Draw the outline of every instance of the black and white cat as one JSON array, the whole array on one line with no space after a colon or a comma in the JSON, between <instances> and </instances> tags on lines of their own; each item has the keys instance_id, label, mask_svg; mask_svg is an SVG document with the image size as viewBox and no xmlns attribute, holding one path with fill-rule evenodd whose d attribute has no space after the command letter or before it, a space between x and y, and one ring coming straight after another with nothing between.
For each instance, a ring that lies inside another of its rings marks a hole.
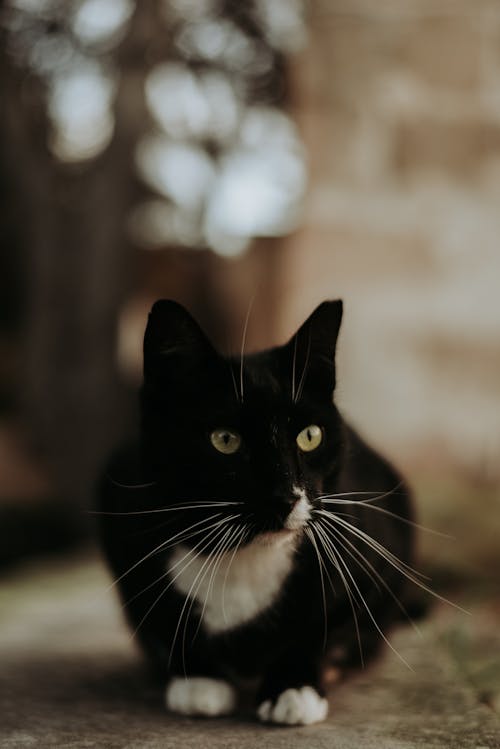
<instances>
[{"instance_id":1,"label":"black and white cat","mask_svg":"<svg viewBox=\"0 0 500 749\"><path fill-rule=\"evenodd\" d=\"M131 626L165 684L167 708L186 715L224 715L237 709L237 683L248 676L258 678L256 712L261 721L288 724L308 724L325 719L328 710L323 679L327 664L356 665L373 655L388 626L400 615L406 579L414 577L411 568L413 541L409 495L397 474L343 420L333 402L335 383L335 348L342 315L341 301L327 302L317 308L288 344L240 359L219 356L192 317L178 303L158 301L151 311L144 340L144 384L141 395L142 421L140 440L115 458L104 481L100 511L103 546L119 588Z\"/></svg>"}]
</instances>

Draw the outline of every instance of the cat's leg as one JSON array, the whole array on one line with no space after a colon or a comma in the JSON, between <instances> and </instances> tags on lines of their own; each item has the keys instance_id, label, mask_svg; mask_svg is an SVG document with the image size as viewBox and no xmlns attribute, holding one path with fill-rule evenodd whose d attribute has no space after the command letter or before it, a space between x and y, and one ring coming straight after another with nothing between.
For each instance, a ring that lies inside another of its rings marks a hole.
<instances>
[{"instance_id":1,"label":"cat's leg","mask_svg":"<svg viewBox=\"0 0 500 749\"><path fill-rule=\"evenodd\" d=\"M321 682L321 664L319 658L304 659L303 656L298 658L296 653L290 652L288 656L275 663L268 673L260 689L257 704L257 716L261 721L288 725L306 725L319 722L325 719L328 713L328 705Z\"/></svg>"},{"instance_id":2,"label":"cat's leg","mask_svg":"<svg viewBox=\"0 0 500 749\"><path fill-rule=\"evenodd\" d=\"M123 595L133 600L127 611L131 623L150 662L155 677L164 687L164 700L168 710L182 715L214 717L229 714L235 710L237 702L237 692L217 666L219 659L212 653L210 645L198 629L198 619L191 617L185 624L177 625L181 618L184 599L165 596L158 601L165 606L155 605L160 594L153 589L150 597L137 598L136 589L132 588ZM150 578L158 577L158 570L149 573Z\"/></svg>"}]
</instances>

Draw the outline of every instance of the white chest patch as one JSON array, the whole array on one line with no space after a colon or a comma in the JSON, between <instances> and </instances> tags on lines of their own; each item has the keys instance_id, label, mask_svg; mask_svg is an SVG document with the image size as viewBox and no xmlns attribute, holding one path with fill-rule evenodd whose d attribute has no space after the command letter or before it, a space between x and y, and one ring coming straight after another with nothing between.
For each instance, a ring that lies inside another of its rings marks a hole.
<instances>
[{"instance_id":1,"label":"white chest patch","mask_svg":"<svg viewBox=\"0 0 500 749\"><path fill-rule=\"evenodd\" d=\"M174 586L183 595L188 595L198 603L203 614L203 626L211 633L219 633L233 628L248 621L271 605L276 598L292 568L295 545L295 534L291 533L284 535L268 535L259 537L235 554L231 551L223 556L214 574L214 567L205 555L199 555L186 566L187 547L181 545L175 548L169 564L170 568L179 563L172 577Z\"/></svg>"}]
</instances>

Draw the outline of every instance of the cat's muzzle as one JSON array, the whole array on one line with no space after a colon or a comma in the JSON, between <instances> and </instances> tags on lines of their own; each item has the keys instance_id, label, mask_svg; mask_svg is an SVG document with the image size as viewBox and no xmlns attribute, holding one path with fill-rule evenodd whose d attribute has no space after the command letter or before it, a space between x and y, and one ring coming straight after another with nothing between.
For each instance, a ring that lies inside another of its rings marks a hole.
<instances>
[{"instance_id":1,"label":"cat's muzzle","mask_svg":"<svg viewBox=\"0 0 500 749\"><path fill-rule=\"evenodd\" d=\"M266 506L262 510L257 522L257 535L262 533L266 534L271 533L296 532L306 526L311 516L311 505L305 496L286 495L286 499L282 497L275 497L267 502Z\"/></svg>"}]
</instances>

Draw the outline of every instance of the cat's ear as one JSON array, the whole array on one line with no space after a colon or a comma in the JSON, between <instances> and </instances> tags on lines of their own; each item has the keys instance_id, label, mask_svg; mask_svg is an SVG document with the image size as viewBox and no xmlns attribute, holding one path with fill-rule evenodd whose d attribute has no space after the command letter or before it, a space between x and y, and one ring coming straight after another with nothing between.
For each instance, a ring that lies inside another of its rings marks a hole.
<instances>
[{"instance_id":1,"label":"cat's ear","mask_svg":"<svg viewBox=\"0 0 500 749\"><path fill-rule=\"evenodd\" d=\"M324 302L316 308L303 324L285 347L288 362L292 367L292 389L294 397L306 386L325 388L331 393L335 386L335 353L337 340L342 319L343 305L341 300Z\"/></svg>"},{"instance_id":2,"label":"cat's ear","mask_svg":"<svg viewBox=\"0 0 500 749\"><path fill-rule=\"evenodd\" d=\"M180 361L198 361L207 356L215 356L215 351L207 338L197 323L185 308L177 302L170 300L158 300L153 306L149 315L144 338L144 376L146 380L163 376L168 371L178 367Z\"/></svg>"}]
</instances>

